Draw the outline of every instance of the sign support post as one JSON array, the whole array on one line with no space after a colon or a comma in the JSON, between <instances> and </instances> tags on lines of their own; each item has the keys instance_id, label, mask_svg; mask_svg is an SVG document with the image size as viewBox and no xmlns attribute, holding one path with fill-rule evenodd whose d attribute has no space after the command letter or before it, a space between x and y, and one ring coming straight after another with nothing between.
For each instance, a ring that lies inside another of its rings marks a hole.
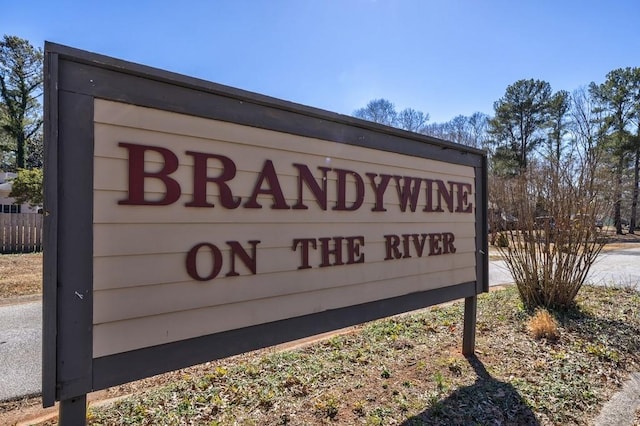
<instances>
[{"instance_id":1,"label":"sign support post","mask_svg":"<svg viewBox=\"0 0 640 426\"><path fill-rule=\"evenodd\" d=\"M477 306L477 296L473 296L465 298L464 312L463 339L463 347L462 352L464 356L472 356L475 351L475 338L476 328Z\"/></svg>"},{"instance_id":2,"label":"sign support post","mask_svg":"<svg viewBox=\"0 0 640 426\"><path fill-rule=\"evenodd\" d=\"M81 425L86 424L86 408L87 398L86 394L78 397L60 401L59 406L59 425L62 426Z\"/></svg>"}]
</instances>

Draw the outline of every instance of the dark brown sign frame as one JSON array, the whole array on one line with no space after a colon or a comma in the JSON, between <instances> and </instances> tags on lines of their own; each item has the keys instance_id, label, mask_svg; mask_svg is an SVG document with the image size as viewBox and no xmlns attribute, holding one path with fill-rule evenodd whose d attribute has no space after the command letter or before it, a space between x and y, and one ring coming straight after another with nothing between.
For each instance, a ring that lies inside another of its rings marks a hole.
<instances>
[{"instance_id":1,"label":"dark brown sign frame","mask_svg":"<svg viewBox=\"0 0 640 426\"><path fill-rule=\"evenodd\" d=\"M483 151L321 110L51 43L45 44L45 230L43 311L43 406L50 406L61 400L60 421L72 423L85 415L86 393L207 361L237 354L456 299L465 298L465 327L463 339L463 353L470 354L474 352L476 295L488 291L487 220L487 158ZM103 99L342 143L473 167L475 172L476 281L288 319L93 359L92 350L93 153L94 145L93 111L95 98Z\"/></svg>"}]
</instances>

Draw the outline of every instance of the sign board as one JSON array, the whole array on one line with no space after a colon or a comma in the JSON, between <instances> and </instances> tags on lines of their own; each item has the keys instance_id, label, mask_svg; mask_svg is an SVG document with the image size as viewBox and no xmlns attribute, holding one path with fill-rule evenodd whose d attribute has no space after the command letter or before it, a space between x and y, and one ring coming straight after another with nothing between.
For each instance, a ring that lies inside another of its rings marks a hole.
<instances>
[{"instance_id":1,"label":"sign board","mask_svg":"<svg viewBox=\"0 0 640 426\"><path fill-rule=\"evenodd\" d=\"M54 44L46 44L45 77L46 187L43 404L80 397L88 392L199 363L451 300L472 297L487 290L486 221L486 157L481 151L416 134Z\"/></svg>"}]
</instances>

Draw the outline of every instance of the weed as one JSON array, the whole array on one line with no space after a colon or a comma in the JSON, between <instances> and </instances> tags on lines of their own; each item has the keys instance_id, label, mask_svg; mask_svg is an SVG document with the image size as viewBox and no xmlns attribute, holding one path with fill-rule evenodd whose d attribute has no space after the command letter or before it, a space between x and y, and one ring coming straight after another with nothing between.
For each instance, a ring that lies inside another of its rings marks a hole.
<instances>
[{"instance_id":1,"label":"weed","mask_svg":"<svg viewBox=\"0 0 640 426\"><path fill-rule=\"evenodd\" d=\"M456 358L452 357L451 357L447 359L446 363L448 368L450 372L459 377L462 373L462 364L460 360Z\"/></svg>"},{"instance_id":2,"label":"weed","mask_svg":"<svg viewBox=\"0 0 640 426\"><path fill-rule=\"evenodd\" d=\"M373 409L367 419L367 425L380 425L384 424L385 419L392 413L388 408L382 407L377 407Z\"/></svg>"},{"instance_id":3,"label":"weed","mask_svg":"<svg viewBox=\"0 0 640 426\"><path fill-rule=\"evenodd\" d=\"M436 384L437 389L439 392L443 392L446 388L445 378L444 377L441 372L437 371L434 375L433 378Z\"/></svg>"},{"instance_id":4,"label":"weed","mask_svg":"<svg viewBox=\"0 0 640 426\"><path fill-rule=\"evenodd\" d=\"M273 390L267 389L261 389L259 395L259 403L258 405L263 409L268 410L273 407L274 403L275 393Z\"/></svg>"},{"instance_id":5,"label":"weed","mask_svg":"<svg viewBox=\"0 0 640 426\"><path fill-rule=\"evenodd\" d=\"M359 401L354 402L352 410L358 417L363 417L366 413L365 409L366 403L366 402L362 400L357 400Z\"/></svg>"},{"instance_id":6,"label":"weed","mask_svg":"<svg viewBox=\"0 0 640 426\"><path fill-rule=\"evenodd\" d=\"M383 367L383 369L381 373L381 377L385 379L387 379L391 377L391 373L389 371L386 367Z\"/></svg>"},{"instance_id":7,"label":"weed","mask_svg":"<svg viewBox=\"0 0 640 426\"><path fill-rule=\"evenodd\" d=\"M317 416L323 418L334 419L337 415L339 411L339 400L337 396L331 395L327 395L326 397L321 399L317 399L314 405L314 410Z\"/></svg>"},{"instance_id":8,"label":"weed","mask_svg":"<svg viewBox=\"0 0 640 426\"><path fill-rule=\"evenodd\" d=\"M585 348L586 352L599 358L602 360L608 361L616 363L620 361L620 354L614 349L608 347L602 343L596 343L594 344L587 344Z\"/></svg>"}]
</instances>

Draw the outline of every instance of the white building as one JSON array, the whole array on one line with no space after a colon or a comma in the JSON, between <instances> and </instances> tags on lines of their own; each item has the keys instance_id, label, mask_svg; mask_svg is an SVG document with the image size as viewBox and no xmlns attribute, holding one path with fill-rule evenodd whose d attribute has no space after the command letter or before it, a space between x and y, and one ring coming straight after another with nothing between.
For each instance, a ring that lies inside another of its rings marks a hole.
<instances>
[{"instance_id":1,"label":"white building","mask_svg":"<svg viewBox=\"0 0 640 426\"><path fill-rule=\"evenodd\" d=\"M10 197L9 197L12 187L11 179L15 178L18 174L10 172L0 172L0 214L5 213L37 213L38 208L32 208L27 204L18 205L14 204L15 199Z\"/></svg>"}]
</instances>

